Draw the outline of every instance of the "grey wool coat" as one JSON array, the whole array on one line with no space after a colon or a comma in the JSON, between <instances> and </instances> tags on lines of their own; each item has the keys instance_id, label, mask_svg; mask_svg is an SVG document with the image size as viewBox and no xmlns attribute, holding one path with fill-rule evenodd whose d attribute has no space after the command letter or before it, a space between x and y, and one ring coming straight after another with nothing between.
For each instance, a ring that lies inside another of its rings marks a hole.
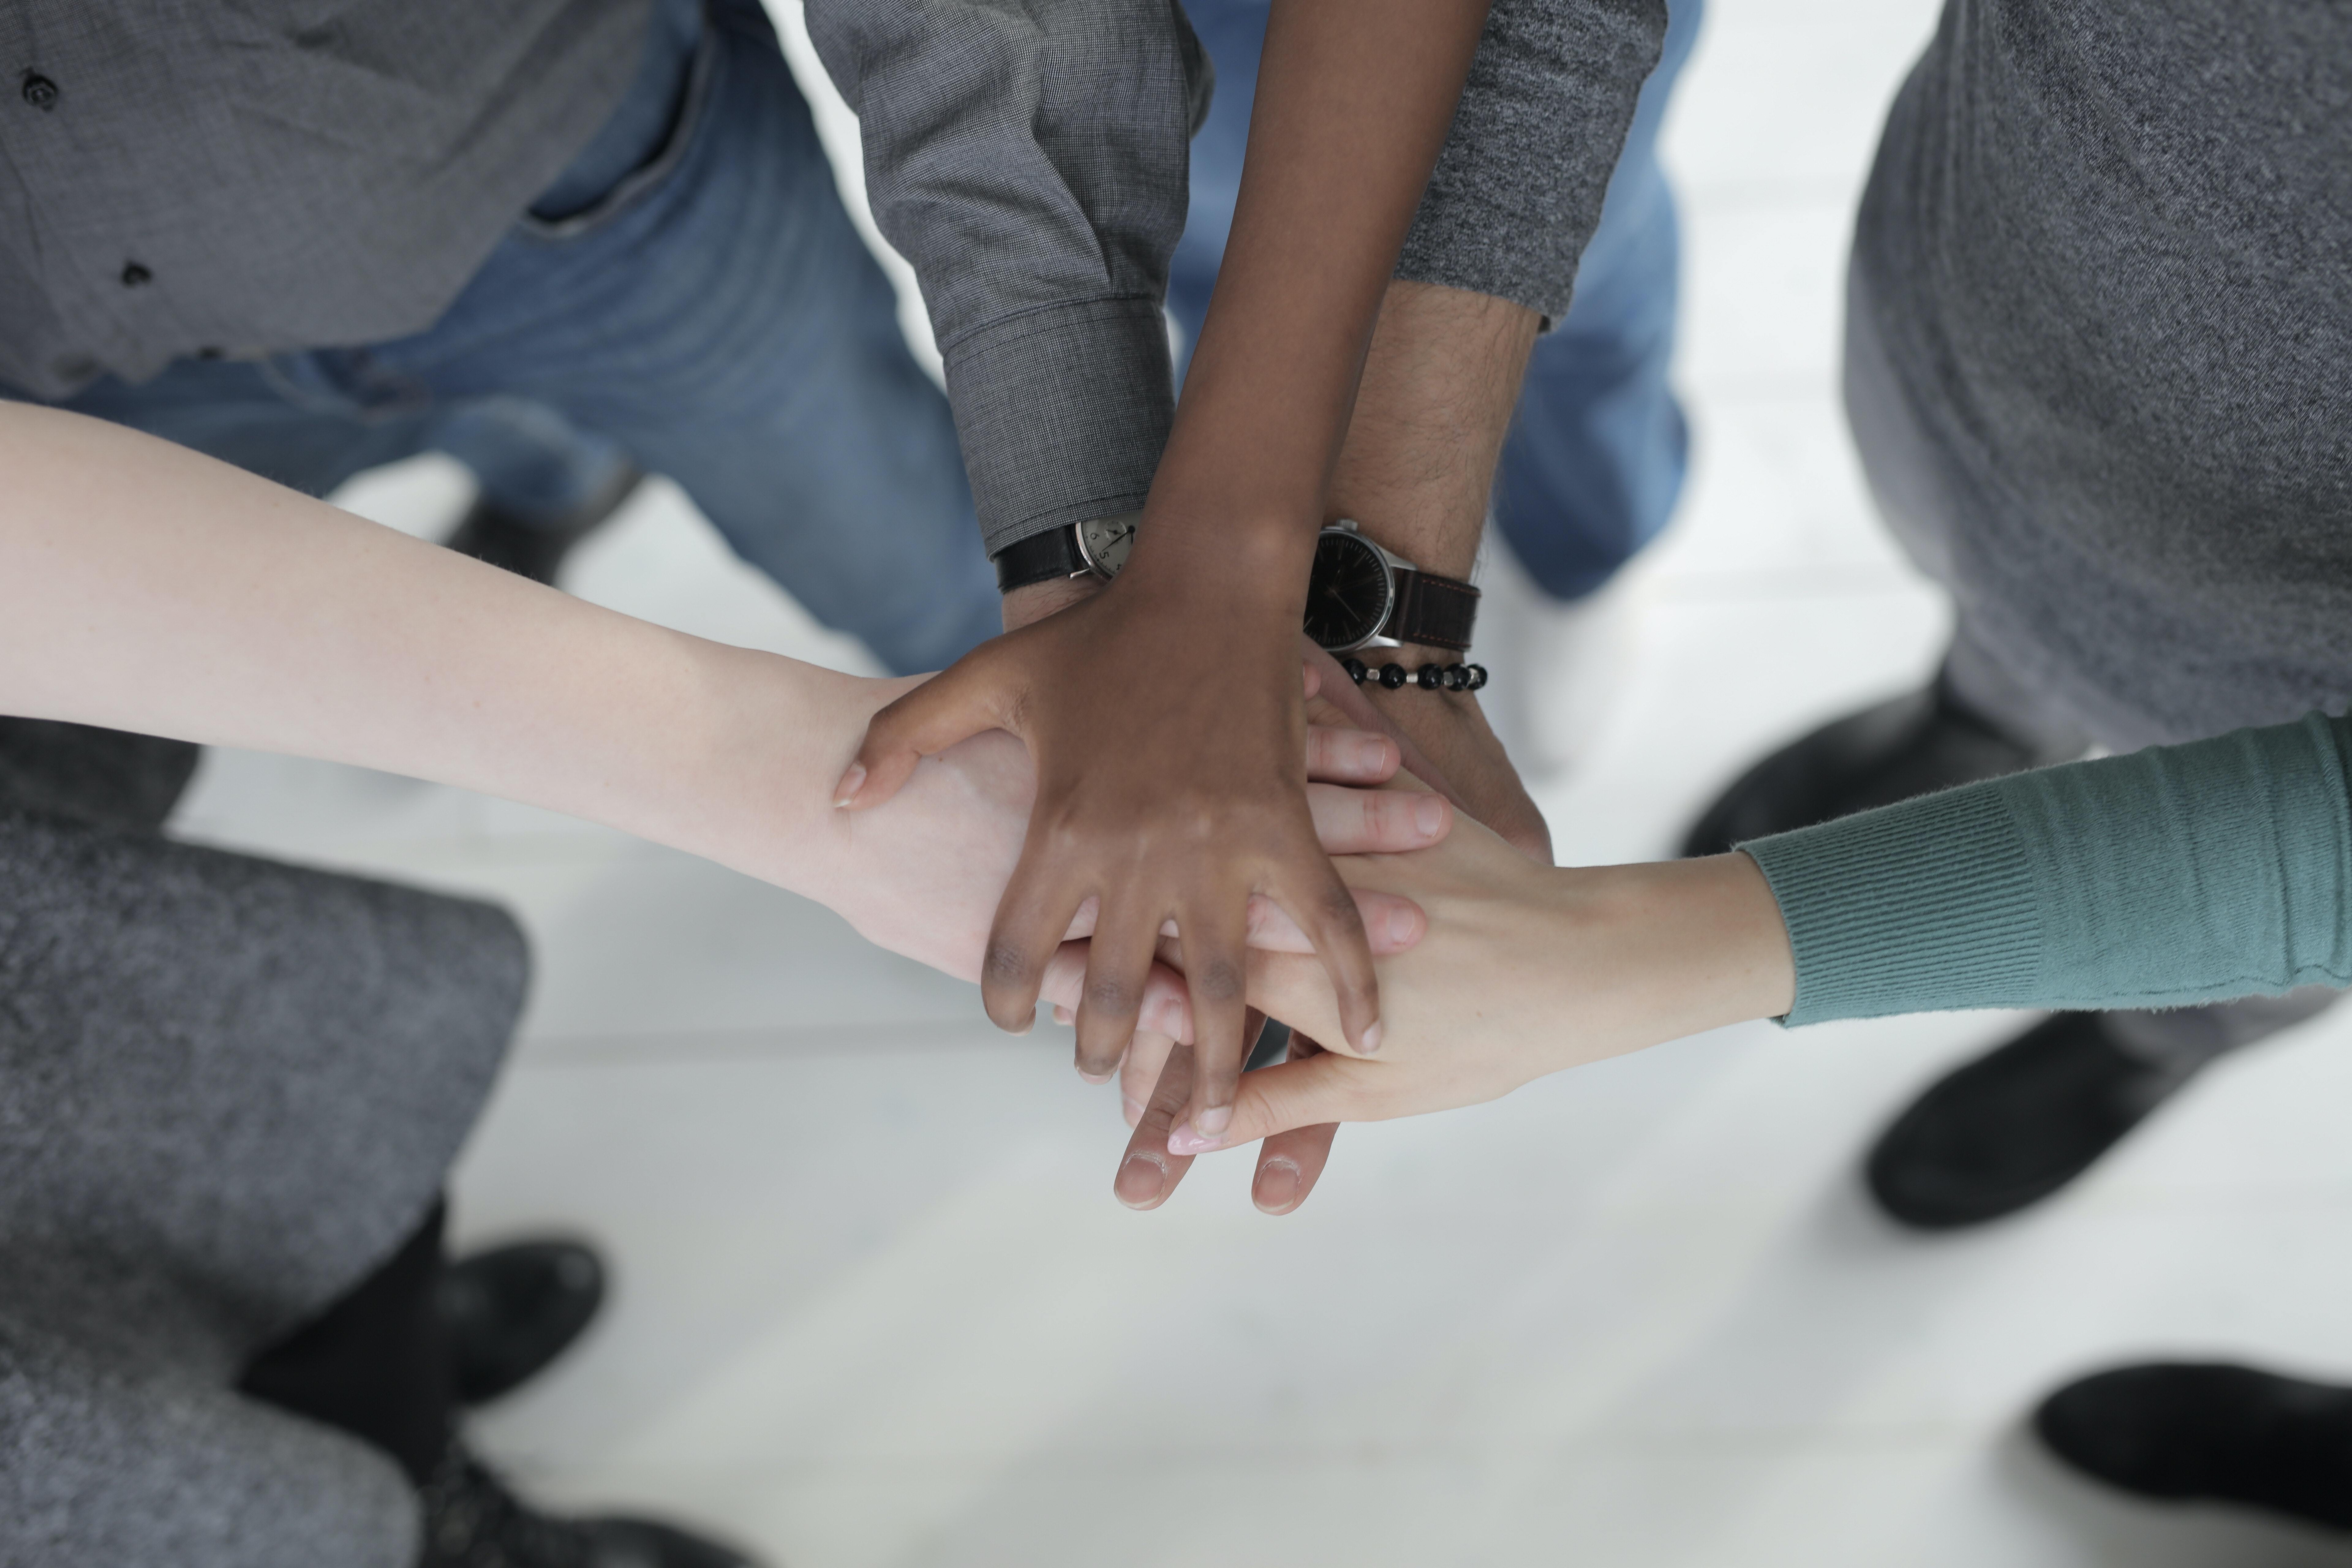
<instances>
[{"instance_id":1,"label":"grey wool coat","mask_svg":"<svg viewBox=\"0 0 2352 1568\"><path fill-rule=\"evenodd\" d=\"M486 1096L524 996L527 949L506 914L477 903L169 841L152 831L193 763L193 748L0 720L0 1563L11 1567L408 1568L417 1555L415 1497L394 1463L354 1439L240 1396L232 1386L250 1355L364 1278L421 1221Z\"/></svg>"}]
</instances>

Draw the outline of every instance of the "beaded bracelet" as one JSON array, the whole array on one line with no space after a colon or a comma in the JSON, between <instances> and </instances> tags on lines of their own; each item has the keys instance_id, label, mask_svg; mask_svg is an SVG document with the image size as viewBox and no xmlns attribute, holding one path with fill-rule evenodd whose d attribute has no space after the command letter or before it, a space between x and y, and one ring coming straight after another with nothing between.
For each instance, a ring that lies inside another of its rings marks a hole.
<instances>
[{"instance_id":1,"label":"beaded bracelet","mask_svg":"<svg viewBox=\"0 0 2352 1568\"><path fill-rule=\"evenodd\" d=\"M1478 690L1487 683L1488 670L1479 664L1424 665L1413 671L1393 662L1374 669L1355 658L1342 658L1341 667L1359 687L1370 682L1392 690L1412 685L1425 690Z\"/></svg>"}]
</instances>

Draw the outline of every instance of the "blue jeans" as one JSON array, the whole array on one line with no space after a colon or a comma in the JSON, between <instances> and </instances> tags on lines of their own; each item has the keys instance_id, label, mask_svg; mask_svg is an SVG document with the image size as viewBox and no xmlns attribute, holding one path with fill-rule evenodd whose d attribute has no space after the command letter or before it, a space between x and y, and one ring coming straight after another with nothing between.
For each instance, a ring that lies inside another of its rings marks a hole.
<instances>
[{"instance_id":1,"label":"blue jeans","mask_svg":"<svg viewBox=\"0 0 2352 1568\"><path fill-rule=\"evenodd\" d=\"M1678 231L1674 201L1656 158L1657 135L1667 100L1701 23L1702 0L1674 0L1661 60L1644 86L1595 232L1581 257L1571 309L1535 348L1496 477L1493 515L1519 559L1548 594L1570 601L1596 590L1664 526L1679 495L1686 469L1688 426L1667 382L1677 311ZM1219 73L1214 105L1192 148L1191 215L1171 269L1170 305L1189 345L1197 340L1234 210L1268 0L1188 0L1186 10Z\"/></svg>"},{"instance_id":2,"label":"blue jeans","mask_svg":"<svg viewBox=\"0 0 2352 1568\"><path fill-rule=\"evenodd\" d=\"M825 624L857 636L894 671L939 668L1000 629L999 608L947 402L905 347L892 289L847 218L808 110L756 3L719 0L692 52L682 100L677 71L646 75L614 118L654 126L652 143L581 211L519 222L436 324L398 342L277 354L260 361L185 359L142 386L102 380L66 405L152 432L317 495L363 469L435 447L476 467L491 493L524 513L561 511L626 458L678 482L741 557L778 581ZM635 95L660 93L649 117Z\"/></svg>"}]
</instances>

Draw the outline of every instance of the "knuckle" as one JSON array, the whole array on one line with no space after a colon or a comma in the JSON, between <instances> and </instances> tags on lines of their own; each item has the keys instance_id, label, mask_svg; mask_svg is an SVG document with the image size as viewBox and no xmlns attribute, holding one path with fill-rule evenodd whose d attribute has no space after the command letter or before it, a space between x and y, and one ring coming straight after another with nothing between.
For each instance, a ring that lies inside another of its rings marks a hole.
<instances>
[{"instance_id":1,"label":"knuckle","mask_svg":"<svg viewBox=\"0 0 2352 1568\"><path fill-rule=\"evenodd\" d=\"M1085 987L1085 999L1088 1007L1097 1013L1112 1016L1126 1016L1137 1012L1139 1000L1136 987L1126 977L1111 974L1089 975Z\"/></svg>"},{"instance_id":2,"label":"knuckle","mask_svg":"<svg viewBox=\"0 0 2352 1568\"><path fill-rule=\"evenodd\" d=\"M1244 977L1241 967L1229 958L1221 956L1211 959L1200 966L1192 977L1192 984L1204 999L1213 1003L1228 1003L1240 998L1244 991Z\"/></svg>"},{"instance_id":3,"label":"knuckle","mask_svg":"<svg viewBox=\"0 0 2352 1568\"><path fill-rule=\"evenodd\" d=\"M1025 979L1029 967L1024 952L1017 944L1005 941L992 941L983 956L983 982L999 985L1017 985Z\"/></svg>"}]
</instances>

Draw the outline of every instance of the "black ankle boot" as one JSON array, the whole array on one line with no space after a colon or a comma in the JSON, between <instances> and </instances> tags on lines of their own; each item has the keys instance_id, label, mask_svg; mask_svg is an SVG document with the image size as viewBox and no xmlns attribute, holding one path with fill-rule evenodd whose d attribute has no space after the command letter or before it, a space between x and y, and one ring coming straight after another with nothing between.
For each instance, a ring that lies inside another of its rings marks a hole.
<instances>
[{"instance_id":1,"label":"black ankle boot","mask_svg":"<svg viewBox=\"0 0 2352 1568\"><path fill-rule=\"evenodd\" d=\"M422 1493L424 1548L419 1568L760 1568L752 1559L663 1523L627 1518L560 1519L538 1513L514 1496L494 1474L455 1442Z\"/></svg>"},{"instance_id":2,"label":"black ankle boot","mask_svg":"<svg viewBox=\"0 0 2352 1568\"><path fill-rule=\"evenodd\" d=\"M573 548L609 519L635 490L646 476L631 466L579 507L561 518L543 521L526 520L487 500L478 500L444 543L449 549L552 587L560 568Z\"/></svg>"},{"instance_id":3,"label":"black ankle boot","mask_svg":"<svg viewBox=\"0 0 2352 1568\"><path fill-rule=\"evenodd\" d=\"M495 1400L537 1375L579 1338L598 1311L604 1291L604 1272L593 1250L569 1241L533 1241L509 1245L472 1254L446 1265L435 1285L435 1308L446 1342L453 1393L460 1404L478 1405Z\"/></svg>"},{"instance_id":4,"label":"black ankle boot","mask_svg":"<svg viewBox=\"0 0 2352 1568\"><path fill-rule=\"evenodd\" d=\"M2037 756L2030 743L2003 734L1957 702L1940 679L1928 688L1888 700L1825 725L1764 758L1718 796L1690 830L1681 852L1688 858L1725 853L1740 842L1806 826L1956 785L2004 775L2057 759Z\"/></svg>"},{"instance_id":5,"label":"black ankle boot","mask_svg":"<svg viewBox=\"0 0 2352 1568\"><path fill-rule=\"evenodd\" d=\"M2009 1043L1955 1069L1915 1100L1887 1129L1864 1163L1867 1188L1884 1212L1906 1226L1927 1230L1958 1228L2003 1217L2038 1202L2070 1183L2189 1079L2193 1065L2153 1065L2116 1046L2099 1013L2056 1013Z\"/></svg>"},{"instance_id":6,"label":"black ankle boot","mask_svg":"<svg viewBox=\"0 0 2352 1568\"><path fill-rule=\"evenodd\" d=\"M2072 1467L2105 1483L2145 1498L2178 1501L2202 1500L2252 1507L2336 1531L2352 1531L2352 1390L2225 1364L2153 1363L2116 1369L2082 1379L2048 1396L2032 1417L2036 1432L2050 1449Z\"/></svg>"}]
</instances>

